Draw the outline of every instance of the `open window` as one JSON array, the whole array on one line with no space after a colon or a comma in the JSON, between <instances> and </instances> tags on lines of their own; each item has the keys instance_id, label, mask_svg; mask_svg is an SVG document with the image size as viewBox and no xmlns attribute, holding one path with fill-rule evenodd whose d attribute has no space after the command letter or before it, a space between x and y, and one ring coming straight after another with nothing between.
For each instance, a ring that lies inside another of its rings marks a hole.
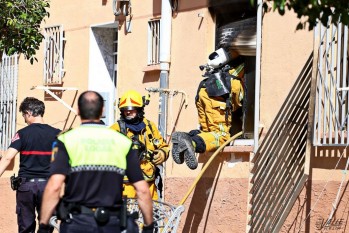
<instances>
[{"instance_id":1,"label":"open window","mask_svg":"<svg viewBox=\"0 0 349 233\"><path fill-rule=\"evenodd\" d=\"M159 56L160 58L160 19L153 19L148 22L148 65L155 65L160 63Z\"/></svg>"},{"instance_id":2,"label":"open window","mask_svg":"<svg viewBox=\"0 0 349 233\"><path fill-rule=\"evenodd\" d=\"M258 123L255 122L255 96L260 90L255 90L256 70L256 34L257 25L256 8L251 6L249 1L243 4L237 4L236 1L226 1L220 4L216 1L209 1L210 12L215 15L216 25L216 49L223 48L238 56L243 58L244 64L244 76L242 79L244 89L244 93L241 110L236 117L233 112L232 134L243 131L243 135L241 140L236 140L234 143L238 141L239 145L254 145L254 137L255 133L258 129ZM238 125L234 125L234 117L237 122Z\"/></svg>"},{"instance_id":3,"label":"open window","mask_svg":"<svg viewBox=\"0 0 349 233\"><path fill-rule=\"evenodd\" d=\"M44 28L45 34L44 32L45 37L44 44L44 70L43 85L58 85L62 84L62 80L65 74L63 61L64 59L64 40L65 42L63 27L62 25L57 25Z\"/></svg>"}]
</instances>

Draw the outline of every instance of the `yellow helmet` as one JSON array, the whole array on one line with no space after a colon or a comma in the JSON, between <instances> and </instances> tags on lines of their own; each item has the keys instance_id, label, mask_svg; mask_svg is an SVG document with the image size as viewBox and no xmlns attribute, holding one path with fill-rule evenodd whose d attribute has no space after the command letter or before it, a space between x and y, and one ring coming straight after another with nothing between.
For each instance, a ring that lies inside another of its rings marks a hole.
<instances>
[{"instance_id":1,"label":"yellow helmet","mask_svg":"<svg viewBox=\"0 0 349 233\"><path fill-rule=\"evenodd\" d=\"M141 95L141 94L136 91L132 90L125 92L119 101L119 109L123 109L132 110L138 108L142 108L143 106L143 99Z\"/></svg>"}]
</instances>

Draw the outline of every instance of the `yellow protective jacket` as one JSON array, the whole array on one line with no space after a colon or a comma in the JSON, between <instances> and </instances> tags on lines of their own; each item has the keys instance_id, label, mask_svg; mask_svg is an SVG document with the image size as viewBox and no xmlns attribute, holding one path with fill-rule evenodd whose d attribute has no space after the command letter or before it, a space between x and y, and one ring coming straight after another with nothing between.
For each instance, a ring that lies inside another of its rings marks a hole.
<instances>
[{"instance_id":1,"label":"yellow protective jacket","mask_svg":"<svg viewBox=\"0 0 349 233\"><path fill-rule=\"evenodd\" d=\"M150 154L156 150L161 150L165 152L165 162L168 158L170 149L168 145L161 135L158 129L154 123L144 118L143 121L146 126L141 132L138 136L138 140L145 145ZM154 185L156 166L150 161L150 157L146 156L141 162L141 167L143 174L144 178L149 184L152 195L154 200L158 199L157 198L157 190L155 184ZM126 195L130 198L135 198L135 192L132 185L128 181L127 176L124 179L124 195ZM124 133L122 129L120 128L120 124L117 122L110 127L119 132ZM133 132L126 128L126 136L130 138L134 136Z\"/></svg>"},{"instance_id":2,"label":"yellow protective jacket","mask_svg":"<svg viewBox=\"0 0 349 233\"><path fill-rule=\"evenodd\" d=\"M201 137L204 141L206 146L206 151L214 151L227 140L231 137L229 132L231 125L231 111L235 111L242 106L242 98L244 94L242 79L244 75L244 65L243 63L238 66L229 70L230 74L238 78L239 79L233 78L230 81L231 86L230 97L231 109L228 108L225 98L221 97L209 97L206 88L204 87L199 88L198 93L198 97L196 103L201 133L200 132L197 136ZM225 115L228 110L228 116Z\"/></svg>"}]
</instances>

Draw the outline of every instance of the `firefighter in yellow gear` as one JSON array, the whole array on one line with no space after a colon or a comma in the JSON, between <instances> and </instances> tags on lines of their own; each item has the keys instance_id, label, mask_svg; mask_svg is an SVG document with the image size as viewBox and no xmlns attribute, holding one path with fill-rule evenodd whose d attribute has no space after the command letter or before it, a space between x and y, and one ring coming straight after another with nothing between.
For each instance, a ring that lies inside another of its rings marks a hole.
<instances>
[{"instance_id":1,"label":"firefighter in yellow gear","mask_svg":"<svg viewBox=\"0 0 349 233\"><path fill-rule=\"evenodd\" d=\"M139 152L140 165L143 173L144 179L148 182L153 201L159 199L157 185L156 187L155 180L157 175L158 165L162 165L168 158L169 154L169 146L163 138L155 124L144 117L144 107L149 101L137 91L131 90L123 94L119 101L120 119L110 127L113 129L122 133L128 137L133 141L133 148L138 150ZM129 198L136 198L136 193L131 183L129 182L127 177L124 177L124 188L123 195Z\"/></svg>"},{"instance_id":2,"label":"firefighter in yellow gear","mask_svg":"<svg viewBox=\"0 0 349 233\"><path fill-rule=\"evenodd\" d=\"M213 152L231 137L231 130L232 124L238 124L242 129L242 122L240 118L242 102L244 94L243 82L244 70L244 63L242 57L240 57L231 62L228 70L224 71L220 69L211 74L200 83L196 98L196 104L200 126L200 130L192 130L188 133L182 132L174 132L172 136L172 155L175 162L179 164L185 163L191 169L196 169L198 165L197 159L195 153Z\"/></svg>"}]
</instances>

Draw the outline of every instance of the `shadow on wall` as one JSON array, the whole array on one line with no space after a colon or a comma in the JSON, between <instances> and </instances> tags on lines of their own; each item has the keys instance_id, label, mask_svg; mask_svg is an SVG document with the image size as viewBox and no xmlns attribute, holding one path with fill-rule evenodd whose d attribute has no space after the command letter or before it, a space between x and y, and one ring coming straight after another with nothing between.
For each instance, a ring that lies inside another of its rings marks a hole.
<instances>
[{"instance_id":1,"label":"shadow on wall","mask_svg":"<svg viewBox=\"0 0 349 233\"><path fill-rule=\"evenodd\" d=\"M145 83L157 82L159 80L160 76L160 72L159 70L156 70L152 71L144 72L142 83L144 84Z\"/></svg>"},{"instance_id":2,"label":"shadow on wall","mask_svg":"<svg viewBox=\"0 0 349 233\"><path fill-rule=\"evenodd\" d=\"M198 183L193 194L193 197L188 208L187 207L188 211L185 223L182 232L199 232L198 228L203 218L205 219L203 227L205 228L200 232L205 232L206 227L210 212L211 207L218 181L222 168L222 162L219 163L212 163L210 169L212 171L216 173L215 177L209 174L213 173L203 175L203 176ZM204 216L206 207L207 209L206 216Z\"/></svg>"},{"instance_id":3,"label":"shadow on wall","mask_svg":"<svg viewBox=\"0 0 349 233\"><path fill-rule=\"evenodd\" d=\"M305 232L309 232L315 225L315 229L322 232L336 229L336 232L347 232L346 228L347 228L349 220L348 203L349 201L347 189L349 184L347 180L344 185L337 181L333 181L333 178L327 175L324 181L317 182L313 181L313 173L314 169L324 169L331 173L336 170L338 171L342 170L344 177L347 172L345 169L348 158L348 149L345 147L334 147L324 146L322 147L312 147L310 165L310 169L308 181L306 184L306 198L303 199L306 201L306 208L304 211L303 216L297 216L294 222L305 222ZM336 177L339 178L344 178L342 177Z\"/></svg>"},{"instance_id":4,"label":"shadow on wall","mask_svg":"<svg viewBox=\"0 0 349 233\"><path fill-rule=\"evenodd\" d=\"M311 168L333 169L335 168L339 170L343 170L345 168L346 162L348 155L348 148L344 147L332 147L325 146L321 147L318 147L314 148L315 154L311 161Z\"/></svg>"},{"instance_id":5,"label":"shadow on wall","mask_svg":"<svg viewBox=\"0 0 349 233\"><path fill-rule=\"evenodd\" d=\"M305 164L305 157L307 137L308 116L310 93L312 68L313 54L311 54L289 93L272 124L252 161L253 165L251 182L252 186L250 192L252 195L250 200L251 206L250 211L251 217L248 223L250 227L250 232L273 232L281 227L290 210L286 207L292 207L302 188L305 176L304 172ZM300 202L300 206L305 205Z\"/></svg>"}]
</instances>

